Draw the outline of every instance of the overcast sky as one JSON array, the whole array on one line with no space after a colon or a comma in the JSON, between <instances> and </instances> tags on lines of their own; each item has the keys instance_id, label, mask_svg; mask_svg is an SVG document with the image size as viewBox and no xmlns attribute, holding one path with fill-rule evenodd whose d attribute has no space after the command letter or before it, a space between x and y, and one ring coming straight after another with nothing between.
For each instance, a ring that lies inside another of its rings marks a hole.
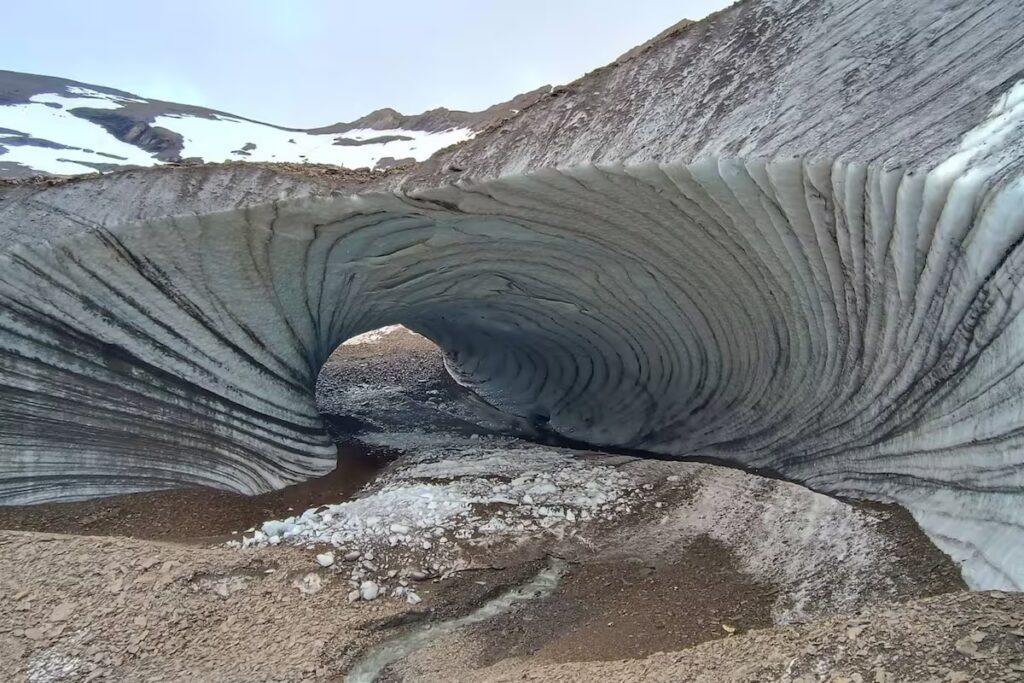
<instances>
[{"instance_id":1,"label":"overcast sky","mask_svg":"<svg viewBox=\"0 0 1024 683\"><path fill-rule=\"evenodd\" d=\"M4 36L0 44L0 68L56 76L122 89L142 96L210 107L280 125L311 127L355 118L386 105L408 114L439 106L476 111L547 83L564 83L602 65L683 18L697 19L732 2L719 0L400 0L351 2L347 0L45 0L10 2L3 7Z\"/></svg>"}]
</instances>

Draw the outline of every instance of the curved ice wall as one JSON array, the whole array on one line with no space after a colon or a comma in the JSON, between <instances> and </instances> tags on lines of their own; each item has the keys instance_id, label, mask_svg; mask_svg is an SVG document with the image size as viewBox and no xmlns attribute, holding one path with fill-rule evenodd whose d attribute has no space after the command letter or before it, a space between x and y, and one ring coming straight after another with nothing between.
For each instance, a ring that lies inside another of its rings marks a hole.
<instances>
[{"instance_id":1,"label":"curved ice wall","mask_svg":"<svg viewBox=\"0 0 1024 683\"><path fill-rule=\"evenodd\" d=\"M298 200L212 214L90 228L57 239L16 245L0 257L0 490L3 503L66 499L184 484L204 484L252 494L329 470L335 452L314 405L316 373L331 351L347 336L402 321L439 342L455 375L505 411L545 419L553 430L582 441L677 454L713 455L772 470L826 491L904 502L943 545L964 561L974 585L1019 587L1024 577L1022 550L1024 327L1018 314L1024 301L1024 182L998 165L971 166L982 147L970 147L930 173L800 158L772 162L715 158L688 165L584 166L417 193Z\"/></svg>"}]
</instances>

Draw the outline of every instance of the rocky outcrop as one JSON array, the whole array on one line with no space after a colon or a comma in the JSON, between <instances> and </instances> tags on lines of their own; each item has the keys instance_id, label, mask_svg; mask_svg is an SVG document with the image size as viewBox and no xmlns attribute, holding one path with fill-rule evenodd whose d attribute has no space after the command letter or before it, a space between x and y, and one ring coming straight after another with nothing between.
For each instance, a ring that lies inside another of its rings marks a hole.
<instances>
[{"instance_id":1,"label":"rocky outcrop","mask_svg":"<svg viewBox=\"0 0 1024 683\"><path fill-rule=\"evenodd\" d=\"M338 179L234 167L140 172L44 188L17 185L0 206L0 364L0 494L7 503L52 500L186 484L204 484L244 492L262 491L328 470L335 454L312 397L317 371L334 348L353 334L402 322L441 345L451 374L499 408L577 441L669 454L713 456L772 472L828 492L902 502L979 587L1024 587L1024 420L1019 409L1024 263L1024 88L1018 81L1024 9L1014 3L818 3L740 4L548 97L497 127L411 170Z\"/></svg>"},{"instance_id":2,"label":"rocky outcrop","mask_svg":"<svg viewBox=\"0 0 1024 683\"><path fill-rule=\"evenodd\" d=\"M669 162L718 155L764 158L811 154L863 163L882 163L929 168L942 162L958 149L963 134L985 119L1002 95L1024 76L1020 58L1024 50L1024 9L1019 2L993 0L977 3L826 0L747 0L688 26L680 26L639 52L554 90L505 124L435 156L400 183L405 188L428 187L466 177L482 179L539 169L591 163Z\"/></svg>"},{"instance_id":3,"label":"rocky outcrop","mask_svg":"<svg viewBox=\"0 0 1024 683\"><path fill-rule=\"evenodd\" d=\"M405 115L391 108L379 109L349 123L339 123L307 131L313 133L343 133L357 129L393 130L398 129L438 132L454 128L464 128L476 131L484 130L500 123L539 101L550 92L551 86L544 86L531 91L520 94L505 102L494 105L480 112L471 112L441 108L437 108L415 115Z\"/></svg>"},{"instance_id":4,"label":"rocky outcrop","mask_svg":"<svg viewBox=\"0 0 1024 683\"><path fill-rule=\"evenodd\" d=\"M118 140L132 144L150 153L157 159L164 161L174 161L179 159L183 148L183 139L180 134L160 126L154 126L144 120L136 120L117 111L102 109L78 108L73 112L77 116L90 121L102 127Z\"/></svg>"}]
</instances>

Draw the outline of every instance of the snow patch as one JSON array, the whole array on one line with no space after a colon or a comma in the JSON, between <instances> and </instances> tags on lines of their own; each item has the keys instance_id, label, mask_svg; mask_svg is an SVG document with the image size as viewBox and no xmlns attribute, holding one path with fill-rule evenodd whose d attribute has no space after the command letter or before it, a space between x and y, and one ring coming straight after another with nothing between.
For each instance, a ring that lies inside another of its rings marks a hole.
<instances>
[{"instance_id":1,"label":"snow patch","mask_svg":"<svg viewBox=\"0 0 1024 683\"><path fill-rule=\"evenodd\" d=\"M314 163L331 164L350 168L373 167L383 158L424 160L440 149L470 139L475 134L471 129L455 128L438 132L398 129L382 130L360 129L342 133L312 133L291 130L230 116L205 117L179 114L167 114L155 117L152 125L178 132L185 139L181 158L199 158L205 162L244 161ZM99 125L73 115L72 110L79 108L115 110L131 103L143 103L147 100L102 93L89 88L72 86L65 93L44 93L31 96L29 103L0 106L0 126L41 141L54 143L70 149L58 149L37 145L4 145L0 134L0 149L5 150L2 161L20 164L42 173L62 175L92 172L96 170L91 164L151 166L161 163L146 151L117 139ZM340 138L360 142L387 136L397 136L404 139L353 145L335 144Z\"/></svg>"},{"instance_id":2,"label":"snow patch","mask_svg":"<svg viewBox=\"0 0 1024 683\"><path fill-rule=\"evenodd\" d=\"M185 143L181 157L197 157L209 162L239 160L271 162L294 161L339 165L351 168L374 167L381 158L390 157L397 159L409 157L421 162L440 149L468 139L475 134L470 129L453 129L436 133L401 129L377 130L354 130L347 133L314 134L283 129L265 124L227 116L210 117L167 115L156 117L154 124L176 131L183 136ZM412 139L356 145L338 145L334 143L340 138L359 140L384 136L400 136ZM239 153L247 144L256 146L243 154Z\"/></svg>"},{"instance_id":3,"label":"snow patch","mask_svg":"<svg viewBox=\"0 0 1024 683\"><path fill-rule=\"evenodd\" d=\"M0 128L10 129L39 140L47 141L74 149L57 149L32 145L3 145L0 135L0 145L6 149L1 160L22 164L42 173L67 174L94 172L94 168L76 161L105 164L126 164L149 166L157 163L149 154L135 146L119 141L100 126L71 114L71 108L117 109L120 105L109 96L91 97L66 97L52 92L33 96L28 103L0 106Z\"/></svg>"}]
</instances>

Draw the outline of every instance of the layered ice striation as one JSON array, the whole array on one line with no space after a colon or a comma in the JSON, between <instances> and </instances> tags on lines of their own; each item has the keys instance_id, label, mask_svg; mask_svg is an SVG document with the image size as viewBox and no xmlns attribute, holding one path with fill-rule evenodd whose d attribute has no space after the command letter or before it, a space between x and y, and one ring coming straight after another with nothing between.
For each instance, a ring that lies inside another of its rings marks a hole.
<instances>
[{"instance_id":1,"label":"layered ice striation","mask_svg":"<svg viewBox=\"0 0 1024 683\"><path fill-rule=\"evenodd\" d=\"M180 485L206 485L254 494L328 471L335 453L312 397L317 373L331 351L348 338L387 325L402 324L438 343L452 375L498 408L577 441L682 456L712 456L773 471L822 491L904 503L939 544L964 563L966 579L977 587L1024 588L1024 370L1024 249L1024 97L1017 48L1004 46L955 90L962 104L939 132L933 99L889 128L867 114L847 122L863 161L842 153L820 157L777 145L771 158L679 152L668 135L647 163L556 164L510 173L508 160L501 174L443 182L419 169L404 188L345 196L298 187L282 177L247 186L243 171L157 171L22 193L0 211L0 230L8 237L0 260L0 497L5 504L61 500ZM1008 12L1011 4L982 3L988 13L963 17L958 5L930 39L935 47ZM932 138L914 137L916 164L876 158L899 130L935 130ZM509 139L499 129L472 141L476 163L496 165ZM789 22L821 9L821 2L780 4ZM552 120L564 114L556 100L523 113ZM636 113L637 150L650 122ZM800 141L820 122L800 121ZM272 201L276 191L314 196ZM784 114L766 109L761 121L775 121ZM747 11L749 2L714 22Z\"/></svg>"},{"instance_id":2,"label":"layered ice striation","mask_svg":"<svg viewBox=\"0 0 1024 683\"><path fill-rule=\"evenodd\" d=\"M919 172L812 160L754 161L715 159L692 164L573 168L421 193L298 200L235 211L87 229L61 240L14 246L0 258L0 347L4 364L0 482L5 503L65 499L173 485L200 483L253 494L328 471L335 451L316 410L313 390L318 369L338 343L361 332L400 322L438 342L453 375L505 412L532 417L560 434L585 442L676 454L711 455L774 470L823 490L901 500L975 563L979 582L1014 586L1020 520L1023 331L1020 323L1024 184L1019 178L995 182L999 169Z\"/></svg>"}]
</instances>

